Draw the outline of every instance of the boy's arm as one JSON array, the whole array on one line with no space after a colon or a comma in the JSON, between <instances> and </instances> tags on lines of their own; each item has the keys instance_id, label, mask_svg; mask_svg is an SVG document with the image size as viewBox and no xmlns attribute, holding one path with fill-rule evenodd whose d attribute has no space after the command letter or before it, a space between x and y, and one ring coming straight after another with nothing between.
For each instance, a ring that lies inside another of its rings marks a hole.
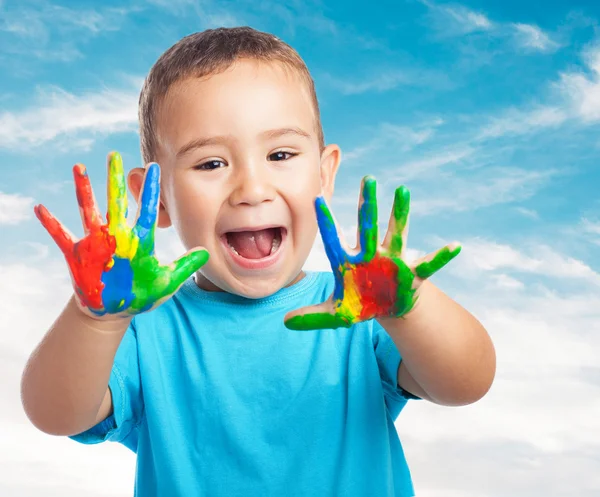
<instances>
[{"instance_id":1,"label":"boy's arm","mask_svg":"<svg viewBox=\"0 0 600 497\"><path fill-rule=\"evenodd\" d=\"M72 435L83 432L109 416L112 411L111 395L108 385L111 369L117 349L132 317L121 317L114 320L95 320L82 312L72 298L31 355L22 376L21 393L24 410L31 421L37 428L47 433L57 435Z\"/></svg>"},{"instance_id":2,"label":"boy's arm","mask_svg":"<svg viewBox=\"0 0 600 497\"><path fill-rule=\"evenodd\" d=\"M420 288L419 298L414 308L401 318L393 317L380 317L376 319L390 336L399 350L402 360L398 369L398 384L407 391L419 397L444 405L465 405L479 400L490 389L495 373L495 351L491 340L485 329L474 316L428 281L424 281Z\"/></svg>"},{"instance_id":3,"label":"boy's arm","mask_svg":"<svg viewBox=\"0 0 600 497\"><path fill-rule=\"evenodd\" d=\"M410 198L408 189L402 186L396 189L387 233L381 246L379 242L375 178L366 175L362 181L358 223L358 246L350 250L342 243L339 230L325 199L319 196L315 201L317 220L324 246L334 274L335 284L332 296L323 303L298 309L287 314L283 320L288 328L300 330L346 327L358 322L375 318L393 340L402 359L397 374L397 384L407 392L440 404L462 405L474 402L483 396L491 386L495 372L495 352L489 336L483 327L473 316L429 282L429 278L459 254L461 247L454 242L410 264L405 261Z\"/></svg>"},{"instance_id":4,"label":"boy's arm","mask_svg":"<svg viewBox=\"0 0 600 497\"><path fill-rule=\"evenodd\" d=\"M115 355L134 315L152 310L171 297L186 280L209 260L207 251L200 247L191 250L169 265L161 265L154 255L154 234L157 223L160 193L160 167L154 162L145 170L142 188L135 192L139 202L138 216L134 227L127 224L127 190L122 160L119 154L114 152L108 155L108 210L106 224L100 215L85 167L77 163L73 169L76 190L85 236L78 241L43 205L35 206L36 215L63 253L67 262L77 297L73 297L31 356L22 377L22 399L25 410L34 425L46 432L59 435L79 434L106 418L112 410L111 393L108 386Z\"/></svg>"}]
</instances>

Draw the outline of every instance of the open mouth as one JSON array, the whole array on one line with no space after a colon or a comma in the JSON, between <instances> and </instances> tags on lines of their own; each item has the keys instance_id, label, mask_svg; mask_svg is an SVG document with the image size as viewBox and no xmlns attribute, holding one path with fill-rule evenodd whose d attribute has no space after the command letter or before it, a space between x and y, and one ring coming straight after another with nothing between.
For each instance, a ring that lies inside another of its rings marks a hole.
<instances>
[{"instance_id":1,"label":"open mouth","mask_svg":"<svg viewBox=\"0 0 600 497\"><path fill-rule=\"evenodd\" d=\"M222 237L222 241L232 253L239 257L247 260L256 261L272 257L278 252L285 237L286 229L280 226L263 229L243 231L234 231L225 233Z\"/></svg>"}]
</instances>

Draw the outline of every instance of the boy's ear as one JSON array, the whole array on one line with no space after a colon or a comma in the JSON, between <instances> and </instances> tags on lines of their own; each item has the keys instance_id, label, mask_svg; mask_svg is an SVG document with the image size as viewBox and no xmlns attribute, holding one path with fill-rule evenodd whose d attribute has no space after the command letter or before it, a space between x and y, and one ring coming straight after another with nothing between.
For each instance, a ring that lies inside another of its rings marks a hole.
<instances>
[{"instance_id":1,"label":"boy's ear","mask_svg":"<svg viewBox=\"0 0 600 497\"><path fill-rule=\"evenodd\" d=\"M141 196L141 192L144 181L146 169L138 167L129 171L127 179L129 188L139 206ZM171 226L171 221L167 211L166 210L162 199L159 203L158 217L157 226L160 228L166 228Z\"/></svg>"},{"instance_id":2,"label":"boy's ear","mask_svg":"<svg viewBox=\"0 0 600 497\"><path fill-rule=\"evenodd\" d=\"M341 151L339 146L335 144L328 144L323 150L321 154L321 164L320 169L322 193L326 200L330 202L334 192L335 180L341 159Z\"/></svg>"}]
</instances>

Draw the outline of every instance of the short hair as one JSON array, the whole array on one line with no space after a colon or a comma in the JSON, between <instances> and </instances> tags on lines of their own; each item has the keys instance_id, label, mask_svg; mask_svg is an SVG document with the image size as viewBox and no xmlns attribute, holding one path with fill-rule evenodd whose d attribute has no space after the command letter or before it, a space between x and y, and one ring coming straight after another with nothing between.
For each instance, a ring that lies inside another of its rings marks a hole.
<instances>
[{"instance_id":1,"label":"short hair","mask_svg":"<svg viewBox=\"0 0 600 497\"><path fill-rule=\"evenodd\" d=\"M157 128L156 124L157 110L170 89L175 83L191 77L201 77L218 73L224 71L236 61L243 58L271 62L279 62L296 72L307 86L314 106L317 135L321 151L324 146L324 137L320 117L319 107L314 82L304 61L293 48L272 34L259 31L247 26L239 27L210 29L186 36L162 54L152 67L145 80L140 95L138 112L142 159L145 164L156 160L157 144Z\"/></svg>"}]
</instances>

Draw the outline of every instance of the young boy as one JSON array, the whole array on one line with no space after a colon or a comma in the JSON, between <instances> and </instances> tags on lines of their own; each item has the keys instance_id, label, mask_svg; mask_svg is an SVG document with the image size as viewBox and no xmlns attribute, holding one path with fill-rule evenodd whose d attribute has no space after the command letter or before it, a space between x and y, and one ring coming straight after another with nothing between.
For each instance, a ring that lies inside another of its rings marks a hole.
<instances>
[{"instance_id":1,"label":"young boy","mask_svg":"<svg viewBox=\"0 0 600 497\"><path fill-rule=\"evenodd\" d=\"M123 167L117 154L109 156L109 223L103 226L83 166L75 166L78 199L87 236L77 243L42 206L35 211L67 257L76 292L31 357L22 378L23 405L31 420L41 430L83 442L119 441L137 453L136 496L410 496L415 495L404 454L393 423L409 398L422 398L445 406L473 403L489 390L495 371L494 349L485 330L470 314L426 280L426 268L409 274L402 291L408 305L393 315L378 311L389 296L401 298L401 285L385 279L384 264L391 259L372 258L377 243L373 185L368 179L363 186L361 242L364 246L345 256L349 262L344 273L303 273L302 269L317 233L314 199L321 196L330 201L340 160L340 147L325 146L313 82L301 58L291 47L271 35L250 28L215 29L187 36L160 57L147 77L139 103L141 146L146 169L135 168L128 175L129 188L142 206L134 229L127 228ZM159 266L152 253L155 218L159 227L173 226L189 252L172 267ZM330 260L341 255L324 202L319 220ZM380 261L360 284L358 259L370 250L371 259ZM396 247L399 254L407 236L402 226L383 246ZM407 204L403 218L401 197L391 223L406 223ZM363 298L369 291L379 295L368 310ZM354 305L362 304L361 313L353 313Z\"/></svg>"}]
</instances>

